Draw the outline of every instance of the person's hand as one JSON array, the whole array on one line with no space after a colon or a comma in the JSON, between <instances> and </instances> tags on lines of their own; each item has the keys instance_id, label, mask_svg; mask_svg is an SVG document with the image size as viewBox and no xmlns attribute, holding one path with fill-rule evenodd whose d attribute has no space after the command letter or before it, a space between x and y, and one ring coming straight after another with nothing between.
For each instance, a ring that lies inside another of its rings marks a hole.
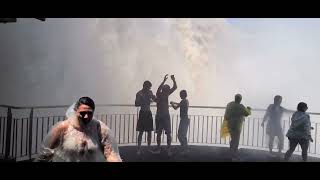
<instances>
[{"instance_id":1,"label":"person's hand","mask_svg":"<svg viewBox=\"0 0 320 180\"><path fill-rule=\"evenodd\" d=\"M174 82L175 78L174 75L171 75L171 78Z\"/></svg>"},{"instance_id":2,"label":"person's hand","mask_svg":"<svg viewBox=\"0 0 320 180\"><path fill-rule=\"evenodd\" d=\"M176 109L177 105L175 102L171 101L170 103L174 109L175 107Z\"/></svg>"},{"instance_id":3,"label":"person's hand","mask_svg":"<svg viewBox=\"0 0 320 180\"><path fill-rule=\"evenodd\" d=\"M311 142L313 142L313 137L312 139L311 135L308 135L310 143Z\"/></svg>"},{"instance_id":4,"label":"person's hand","mask_svg":"<svg viewBox=\"0 0 320 180\"><path fill-rule=\"evenodd\" d=\"M164 81L166 81L168 77L168 74L166 74L164 78Z\"/></svg>"}]
</instances>

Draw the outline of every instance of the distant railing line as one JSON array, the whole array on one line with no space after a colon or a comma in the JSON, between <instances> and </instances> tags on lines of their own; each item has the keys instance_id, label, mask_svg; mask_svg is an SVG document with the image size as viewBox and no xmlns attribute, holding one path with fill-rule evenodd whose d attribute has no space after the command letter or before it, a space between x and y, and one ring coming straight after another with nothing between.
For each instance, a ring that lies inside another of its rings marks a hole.
<instances>
[{"instance_id":1,"label":"distant railing line","mask_svg":"<svg viewBox=\"0 0 320 180\"><path fill-rule=\"evenodd\" d=\"M0 105L0 107L10 108L15 109L38 109L55 108L67 108L71 106L69 105L64 105L46 106L14 106L4 105ZM97 104L96 107L136 107L135 105L131 104ZM189 106L189 108L193 108L208 109L224 109L227 107L217 106L198 106L194 105L196 106ZM258 108L253 108L252 111L266 111L266 109ZM320 115L320 113L310 112L308 112L308 114L313 115ZM151 107L156 107L156 105L151 105ZM170 104L169 107L171 108Z\"/></svg>"}]
</instances>

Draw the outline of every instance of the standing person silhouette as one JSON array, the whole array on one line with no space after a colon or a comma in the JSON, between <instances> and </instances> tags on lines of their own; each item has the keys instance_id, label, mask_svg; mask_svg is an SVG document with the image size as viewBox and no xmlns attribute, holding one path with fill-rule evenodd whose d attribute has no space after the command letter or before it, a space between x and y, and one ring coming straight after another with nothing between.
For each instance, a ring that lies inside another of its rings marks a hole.
<instances>
[{"instance_id":1,"label":"standing person silhouette","mask_svg":"<svg viewBox=\"0 0 320 180\"><path fill-rule=\"evenodd\" d=\"M143 89L136 93L135 106L140 107L139 115L137 123L136 130L137 131L139 132L138 137L138 143L137 154L140 155L141 153L141 144L142 140L143 132L147 132L147 136L148 150L151 151L150 147L151 143L153 127L153 120L152 113L150 109L150 106L151 102L156 100L156 97L150 89L151 89L152 85L150 81L145 81L143 84Z\"/></svg>"},{"instance_id":2,"label":"standing person silhouette","mask_svg":"<svg viewBox=\"0 0 320 180\"><path fill-rule=\"evenodd\" d=\"M265 121L269 121L267 123L266 132L269 137L269 152L272 153L273 145L275 136L276 137L278 137L278 152L281 153L284 143L284 137L283 130L281 124L283 113L288 112L292 112L280 106L282 102L282 98L279 94L274 97L274 103L269 105L264 116L261 126L264 127L264 125Z\"/></svg>"},{"instance_id":3,"label":"standing person silhouette","mask_svg":"<svg viewBox=\"0 0 320 180\"><path fill-rule=\"evenodd\" d=\"M189 117L188 116L188 112L189 102L187 98L187 91L185 90L181 90L180 92L180 96L181 100L180 103L172 102L170 102L170 103L175 110L179 108L180 108L180 120L178 132L178 138L181 144L182 148L182 154L184 154L188 152L188 144L187 133L190 121Z\"/></svg>"},{"instance_id":4,"label":"standing person silhouette","mask_svg":"<svg viewBox=\"0 0 320 180\"><path fill-rule=\"evenodd\" d=\"M241 104L242 97L239 93L235 95L235 100L227 104L227 105L224 117L228 122L228 127L231 137L230 145L230 149L232 157L232 159L239 159L238 154L238 149L242 124L245 119L245 117L249 116L251 113L251 108L249 107L246 108L243 104Z\"/></svg>"},{"instance_id":5,"label":"standing person silhouette","mask_svg":"<svg viewBox=\"0 0 320 180\"><path fill-rule=\"evenodd\" d=\"M306 112L308 108L307 104L303 102L300 102L297 107L297 110L293 115L291 119L291 124L289 129L286 135L288 137L289 141L289 149L285 154L285 159L287 162L290 158L295 149L298 144L301 146L302 151L302 155L303 161L307 161L308 155L309 141L313 142L313 140L311 136L311 129L313 129L311 126L310 117Z\"/></svg>"},{"instance_id":6,"label":"standing person silhouette","mask_svg":"<svg viewBox=\"0 0 320 180\"><path fill-rule=\"evenodd\" d=\"M156 95L157 108L156 117L155 119L156 121L157 144L157 148L154 153L160 153L161 149L160 150L162 130L163 131L164 130L167 137L167 152L170 157L172 155L171 148L171 138L172 140L171 133L171 121L169 111L169 105L168 101L169 95L171 95L177 88L177 84L174 75L170 75L173 82L173 86L171 89L169 85L165 84L164 84L168 77L168 74L167 74L158 88Z\"/></svg>"}]
</instances>

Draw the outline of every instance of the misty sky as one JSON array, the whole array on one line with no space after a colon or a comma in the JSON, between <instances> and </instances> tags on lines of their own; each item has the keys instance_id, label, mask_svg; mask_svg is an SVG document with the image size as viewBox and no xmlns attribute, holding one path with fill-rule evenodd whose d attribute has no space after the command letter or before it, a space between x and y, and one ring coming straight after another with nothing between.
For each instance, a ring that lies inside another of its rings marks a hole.
<instances>
[{"instance_id":1,"label":"misty sky","mask_svg":"<svg viewBox=\"0 0 320 180\"><path fill-rule=\"evenodd\" d=\"M190 105L196 105L225 106L227 102L232 100L235 93L243 93L243 104L258 108L264 108L273 101L273 96L279 94L283 96L283 105L294 110L299 101L308 102L310 111L320 112L319 99L320 86L318 82L320 59L320 19L193 19L186 22L186 30L179 30L181 22L173 19L49 19L44 22L33 19L18 19L18 23L6 24L0 24L0 76L2 84L0 94L0 104L17 105L53 105L70 104L81 96L91 96L99 103L118 103L133 104L135 94L141 87L144 80L149 79L153 84L152 90L155 92L163 77L166 73L175 74L178 82L178 91L171 96L172 100L179 101L179 90L186 89L190 91L189 95ZM190 33L198 38L189 38Z\"/></svg>"},{"instance_id":2,"label":"misty sky","mask_svg":"<svg viewBox=\"0 0 320 180\"><path fill-rule=\"evenodd\" d=\"M250 87L247 92L254 95L256 85L261 84L256 93L258 98L261 93L267 95L261 99L272 98L267 94L274 93L278 93L284 96L284 105L290 106L291 108L295 108L293 104L295 104L299 101L304 101L309 103L309 110L319 112L320 105L316 100L320 98L318 94L320 86L317 82L320 74L318 70L319 65L320 35L320 19L232 19L231 24L235 25L240 31L245 33L248 38L248 43L251 49L247 52L248 57L242 57L238 65L244 68L248 68L249 73L244 73L248 83L245 83L245 86ZM265 86L265 90L260 88Z\"/></svg>"}]
</instances>

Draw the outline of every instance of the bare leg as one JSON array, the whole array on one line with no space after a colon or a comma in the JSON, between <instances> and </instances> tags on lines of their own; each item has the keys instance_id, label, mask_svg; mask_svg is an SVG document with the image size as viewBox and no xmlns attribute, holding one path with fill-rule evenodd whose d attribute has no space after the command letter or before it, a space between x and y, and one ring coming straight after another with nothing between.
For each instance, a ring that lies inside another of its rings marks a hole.
<instances>
[{"instance_id":1,"label":"bare leg","mask_svg":"<svg viewBox=\"0 0 320 180\"><path fill-rule=\"evenodd\" d=\"M154 153L158 153L156 154L160 153L161 140L161 136L162 132L158 132L157 135L157 139L156 137L157 141L157 147Z\"/></svg>"},{"instance_id":2,"label":"bare leg","mask_svg":"<svg viewBox=\"0 0 320 180\"><path fill-rule=\"evenodd\" d=\"M275 136L271 135L269 135L269 152L272 153L273 145Z\"/></svg>"},{"instance_id":3,"label":"bare leg","mask_svg":"<svg viewBox=\"0 0 320 180\"><path fill-rule=\"evenodd\" d=\"M152 135L151 131L148 131L147 134L147 138L148 148L150 152L151 141L152 137Z\"/></svg>"},{"instance_id":4,"label":"bare leg","mask_svg":"<svg viewBox=\"0 0 320 180\"><path fill-rule=\"evenodd\" d=\"M142 141L143 131L140 131L138 135L138 148L137 153L138 155L141 154L141 145Z\"/></svg>"},{"instance_id":5,"label":"bare leg","mask_svg":"<svg viewBox=\"0 0 320 180\"><path fill-rule=\"evenodd\" d=\"M282 135L278 136L278 141L279 139L278 146L279 152L280 154L283 148L284 142L284 137L285 136Z\"/></svg>"}]
</instances>

